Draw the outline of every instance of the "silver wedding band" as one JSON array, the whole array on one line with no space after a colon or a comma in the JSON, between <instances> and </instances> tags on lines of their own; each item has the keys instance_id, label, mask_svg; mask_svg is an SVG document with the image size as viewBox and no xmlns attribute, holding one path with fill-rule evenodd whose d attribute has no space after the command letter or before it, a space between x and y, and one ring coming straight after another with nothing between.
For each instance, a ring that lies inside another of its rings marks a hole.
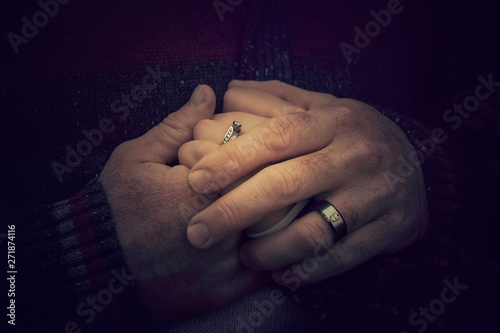
<instances>
[{"instance_id":1,"label":"silver wedding band","mask_svg":"<svg viewBox=\"0 0 500 333\"><path fill-rule=\"evenodd\" d=\"M233 121L232 125L229 128L224 136L223 141L222 139L221 145L233 140L238 137L241 133L241 127L242 127L241 123L237 121Z\"/></svg>"},{"instance_id":2,"label":"silver wedding band","mask_svg":"<svg viewBox=\"0 0 500 333\"><path fill-rule=\"evenodd\" d=\"M318 211L326 221L328 223L332 226L334 237L335 244L340 240L347 235L347 227L345 222L341 215L335 207L329 202L325 200L322 200L317 203L314 209Z\"/></svg>"}]
</instances>

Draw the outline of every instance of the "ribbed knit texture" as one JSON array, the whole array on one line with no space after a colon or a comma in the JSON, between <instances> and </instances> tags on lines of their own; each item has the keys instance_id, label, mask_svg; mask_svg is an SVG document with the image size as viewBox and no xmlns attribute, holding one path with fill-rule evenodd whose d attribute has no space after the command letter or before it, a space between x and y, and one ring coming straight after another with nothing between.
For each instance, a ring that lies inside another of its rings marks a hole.
<instances>
[{"instance_id":1,"label":"ribbed knit texture","mask_svg":"<svg viewBox=\"0 0 500 333\"><path fill-rule=\"evenodd\" d=\"M471 217L472 212L468 210L472 207L477 207L478 202L469 202L477 198L465 195L478 187L477 178L472 173L471 167L466 158L464 152L459 150L460 144L456 137L445 137L446 133L439 129L433 129L412 119L381 108L377 106L380 111L400 126L405 133L417 152L421 152L424 157L420 166L423 172L429 209L430 224L428 233L429 237L437 236L446 231L452 221L465 223L465 217ZM438 130L441 134L438 138L444 142L437 142L432 130Z\"/></svg>"},{"instance_id":2,"label":"ribbed knit texture","mask_svg":"<svg viewBox=\"0 0 500 333\"><path fill-rule=\"evenodd\" d=\"M16 299L18 306L17 326L27 331L63 331L67 323L73 321L84 331L101 332L135 332L148 325L147 315L140 305L141 301L135 291L134 282L126 266L103 189L95 178L87 184L83 190L66 200L38 209L36 213L16 224L17 232L17 250L19 278L17 287L18 293ZM97 304L94 308L93 301Z\"/></svg>"}]
</instances>

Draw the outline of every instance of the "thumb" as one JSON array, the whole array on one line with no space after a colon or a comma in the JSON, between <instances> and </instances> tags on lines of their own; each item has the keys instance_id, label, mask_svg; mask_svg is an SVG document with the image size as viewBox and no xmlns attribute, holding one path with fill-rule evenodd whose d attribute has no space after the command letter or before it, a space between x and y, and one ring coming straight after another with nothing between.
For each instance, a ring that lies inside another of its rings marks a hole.
<instances>
[{"instance_id":1,"label":"thumb","mask_svg":"<svg viewBox=\"0 0 500 333\"><path fill-rule=\"evenodd\" d=\"M148 162L165 163L170 163L176 161L178 151L181 145L193 139L193 129L198 122L203 119L211 118L215 109L215 95L212 89L206 85L200 85L195 88L192 94L189 101L177 111L170 114L160 123L142 136L136 139L139 146L140 144L141 157Z\"/></svg>"}]
</instances>

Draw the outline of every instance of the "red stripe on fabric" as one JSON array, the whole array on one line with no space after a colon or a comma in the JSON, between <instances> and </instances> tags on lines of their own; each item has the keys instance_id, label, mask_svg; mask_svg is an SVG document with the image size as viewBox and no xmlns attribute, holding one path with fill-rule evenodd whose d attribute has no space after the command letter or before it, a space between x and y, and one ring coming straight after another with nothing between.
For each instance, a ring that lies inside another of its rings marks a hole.
<instances>
[{"instance_id":1,"label":"red stripe on fabric","mask_svg":"<svg viewBox=\"0 0 500 333\"><path fill-rule=\"evenodd\" d=\"M101 256L98 244L98 237L94 234L93 224L84 197L84 193L81 191L69 199L68 203L70 213L77 238L81 255L93 292L97 296L100 291L109 287L107 282L103 286L99 281L99 273L106 272L107 279L110 279L111 270L105 264ZM101 313L96 312L96 316L105 315L112 331L115 332L126 332L132 326L126 317L117 318L117 315L110 315L113 309L119 307L119 302L113 293L113 300L108 305L103 305L104 309Z\"/></svg>"},{"instance_id":2,"label":"red stripe on fabric","mask_svg":"<svg viewBox=\"0 0 500 333\"><path fill-rule=\"evenodd\" d=\"M42 81L52 78L66 77L88 72L104 71L110 69L161 64L166 65L181 64L194 61L215 61L241 58L243 44L242 40L246 27L248 2L243 2L231 11L225 11L222 22L212 2L179 1L143 2L126 2L120 3L97 2L91 6L84 2L73 2L61 7L59 13L31 40L26 44L21 44L17 55L9 44L5 53L6 59L0 65L0 71L5 71L0 80L7 84L22 83L29 78ZM19 35L23 23L20 18L10 24L12 30ZM26 8L27 15L39 9L35 4L32 9Z\"/></svg>"}]
</instances>

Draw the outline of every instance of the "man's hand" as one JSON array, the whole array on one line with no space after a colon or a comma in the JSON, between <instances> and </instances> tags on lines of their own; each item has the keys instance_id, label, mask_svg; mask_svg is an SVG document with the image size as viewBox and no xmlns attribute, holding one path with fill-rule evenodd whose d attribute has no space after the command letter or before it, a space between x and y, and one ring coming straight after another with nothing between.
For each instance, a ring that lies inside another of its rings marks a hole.
<instances>
[{"instance_id":1,"label":"man's hand","mask_svg":"<svg viewBox=\"0 0 500 333\"><path fill-rule=\"evenodd\" d=\"M330 201L342 215L347 225L348 235L335 245L331 227L318 212L311 212L283 230L244 245L241 252L242 260L247 266L257 270L273 270L275 282L286 284L294 273L306 284L339 274L379 254L400 250L422 237L427 229L428 217L422 173L418 165L403 179L391 182L387 175L397 174L403 160L415 160L415 150L399 127L368 105L351 99L339 99L329 94L309 92L277 81L263 82L232 81L229 86L224 102L224 111L243 111L269 118L235 139L210 152L194 165L189 176L190 186L199 193L211 193L225 187L255 170L269 165L245 182L217 200L191 219L187 232L189 242L200 248L209 248L254 223L271 212L312 196ZM317 262L304 268L301 264L307 257L317 257Z\"/></svg>"},{"instance_id":2,"label":"man's hand","mask_svg":"<svg viewBox=\"0 0 500 333\"><path fill-rule=\"evenodd\" d=\"M166 165L176 160L179 147L191 139L194 126L202 119L211 118L215 107L215 95L209 86L198 86L187 104L178 111L171 114L161 123L139 138L124 143L115 149L99 178L106 192L115 223L118 236L130 270L135 276L139 292L154 319L160 323L192 313L211 309L225 304L262 284L261 275L242 266L238 255L240 234L236 233L208 251L201 251L192 247L187 241L185 231L190 218L214 200L214 196L195 195L187 185L188 168L181 166L170 167Z\"/></svg>"}]
</instances>

